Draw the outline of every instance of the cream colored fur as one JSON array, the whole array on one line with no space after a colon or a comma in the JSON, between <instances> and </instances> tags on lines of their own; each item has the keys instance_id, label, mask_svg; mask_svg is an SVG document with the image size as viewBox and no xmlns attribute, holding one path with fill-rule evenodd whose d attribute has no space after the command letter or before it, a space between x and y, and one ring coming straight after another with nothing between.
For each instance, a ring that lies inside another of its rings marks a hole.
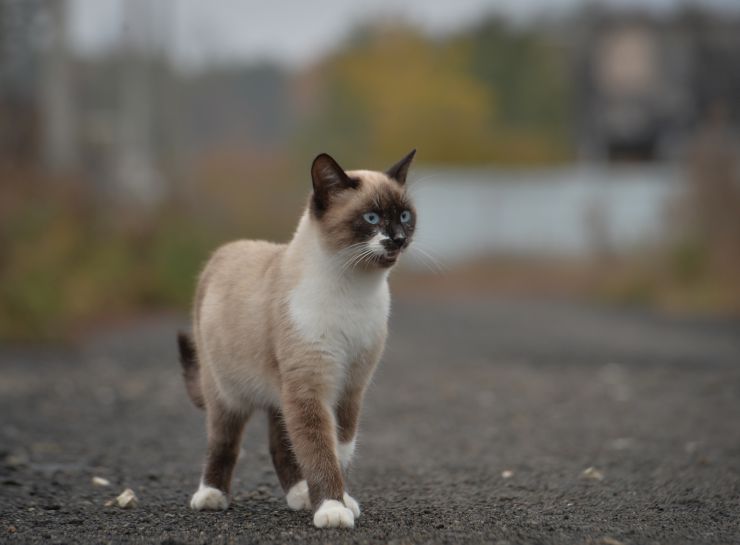
<instances>
[{"instance_id":1,"label":"cream colored fur","mask_svg":"<svg viewBox=\"0 0 740 545\"><path fill-rule=\"evenodd\" d=\"M200 373L200 387L208 414L222 412L246 417L256 408L282 409L288 418L297 411L286 412L285 403L293 407L310 402L313 410L325 415L324 420L333 434L326 452L334 453L336 467L346 467L353 454L357 413L366 385L384 349L390 305L388 282L389 267L357 267L350 250L335 246L322 223L307 208L292 239L288 244L243 240L226 244L216 251L201 275L196 296L193 325ZM353 211L358 195L372 196L382 184L393 184L393 191L399 191L397 182L380 173L365 171L347 172L362 181L359 189L342 193L333 202L328 224ZM359 504L345 492L342 501L322 498L314 517L315 526L352 526L360 511ZM311 508L307 482L303 479L287 491L287 502L292 509ZM191 500L194 509L226 508L226 497L211 500L212 492L201 489ZM368 252L380 255L386 251L381 243L388 236L380 233L364 244ZM350 418L350 427L337 431L337 419Z\"/></svg>"},{"instance_id":2,"label":"cream colored fur","mask_svg":"<svg viewBox=\"0 0 740 545\"><path fill-rule=\"evenodd\" d=\"M287 245L245 240L231 243L219 248L202 275L203 300L195 321L195 334L201 365L205 396L215 395L232 410L280 405L281 387L279 361L288 365L301 365L300 361L280 358L281 353L318 352L327 357L327 368L321 369L330 388L325 392L327 402L334 403L342 389L351 378L351 365L370 354L379 354L385 341L390 301L386 269L368 270L342 270L345 261L331 254L322 244L318 229L305 213L291 242Z\"/></svg>"}]
</instances>

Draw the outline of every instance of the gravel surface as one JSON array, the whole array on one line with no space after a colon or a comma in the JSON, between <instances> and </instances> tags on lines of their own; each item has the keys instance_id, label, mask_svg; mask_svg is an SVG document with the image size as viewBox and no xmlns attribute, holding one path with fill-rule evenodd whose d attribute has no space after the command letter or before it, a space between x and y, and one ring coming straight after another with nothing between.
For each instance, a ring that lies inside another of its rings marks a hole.
<instances>
[{"instance_id":1,"label":"gravel surface","mask_svg":"<svg viewBox=\"0 0 740 545\"><path fill-rule=\"evenodd\" d=\"M311 515L287 509L268 458L265 419L259 414L250 422L235 480L233 504L226 513L193 513L186 505L196 486L204 448L203 415L187 401L176 360L174 334L179 320L157 318L97 335L79 349L0 347L0 543L438 543L639 544L740 543L740 322L666 319L638 312L609 310L566 303L496 299L446 302L398 301L394 309L389 346L367 401L349 489L364 509L355 530L316 530L311 525ZM133 510L104 505L130 487L139 503ZM93 476L109 480L110 486L93 485Z\"/></svg>"}]
</instances>

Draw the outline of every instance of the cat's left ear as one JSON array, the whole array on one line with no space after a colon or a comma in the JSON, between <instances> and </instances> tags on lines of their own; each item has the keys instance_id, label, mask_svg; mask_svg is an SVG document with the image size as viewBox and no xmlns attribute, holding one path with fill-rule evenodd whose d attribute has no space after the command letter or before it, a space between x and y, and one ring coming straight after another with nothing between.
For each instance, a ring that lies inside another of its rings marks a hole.
<instances>
[{"instance_id":1,"label":"cat's left ear","mask_svg":"<svg viewBox=\"0 0 740 545\"><path fill-rule=\"evenodd\" d=\"M329 207L332 195L344 190L357 188L359 184L357 180L350 178L338 163L329 154L323 153L315 158L312 164L311 171L314 192L313 196L314 206L318 216Z\"/></svg>"},{"instance_id":2,"label":"cat's left ear","mask_svg":"<svg viewBox=\"0 0 740 545\"><path fill-rule=\"evenodd\" d=\"M414 149L385 172L387 176L395 180L401 185L405 185L408 170L415 155L417 149Z\"/></svg>"}]
</instances>

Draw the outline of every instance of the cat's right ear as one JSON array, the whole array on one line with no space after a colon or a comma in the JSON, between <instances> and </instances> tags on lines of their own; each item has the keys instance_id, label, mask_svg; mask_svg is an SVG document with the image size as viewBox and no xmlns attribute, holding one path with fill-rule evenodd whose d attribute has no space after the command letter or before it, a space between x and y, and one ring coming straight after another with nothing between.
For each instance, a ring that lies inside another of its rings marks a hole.
<instances>
[{"instance_id":1,"label":"cat's right ear","mask_svg":"<svg viewBox=\"0 0 740 545\"><path fill-rule=\"evenodd\" d=\"M329 154L323 153L315 158L312 164L311 171L313 190L313 208L318 218L327 209L330 203L332 195L344 190L357 188L359 184L357 180L350 178L338 163Z\"/></svg>"},{"instance_id":2,"label":"cat's right ear","mask_svg":"<svg viewBox=\"0 0 740 545\"><path fill-rule=\"evenodd\" d=\"M401 185L405 185L406 181L408 170L416 153L416 149L414 149L386 171L386 175L397 182Z\"/></svg>"}]
</instances>

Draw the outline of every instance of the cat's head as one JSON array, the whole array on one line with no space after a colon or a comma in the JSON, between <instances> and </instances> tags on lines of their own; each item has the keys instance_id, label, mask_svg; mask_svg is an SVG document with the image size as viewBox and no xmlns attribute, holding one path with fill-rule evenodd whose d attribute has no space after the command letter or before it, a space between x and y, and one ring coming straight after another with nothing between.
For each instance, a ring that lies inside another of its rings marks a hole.
<instances>
[{"instance_id":1,"label":"cat's head","mask_svg":"<svg viewBox=\"0 0 740 545\"><path fill-rule=\"evenodd\" d=\"M416 224L416 211L406 190L407 173L415 153L415 149L385 172L368 171L364 170L344 171L329 154L321 154L314 159L311 170L313 189L309 207L311 220L318 224L326 246L336 253L346 264L347 268L359 269L378 268L388 268L395 264L399 256L411 243Z\"/></svg>"}]
</instances>

